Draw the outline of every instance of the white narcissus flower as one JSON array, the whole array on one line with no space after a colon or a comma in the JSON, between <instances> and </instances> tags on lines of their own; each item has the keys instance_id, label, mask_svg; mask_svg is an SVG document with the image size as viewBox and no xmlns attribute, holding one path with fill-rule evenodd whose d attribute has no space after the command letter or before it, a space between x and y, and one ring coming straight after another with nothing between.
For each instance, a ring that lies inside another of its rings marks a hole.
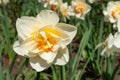
<instances>
[{"instance_id":1,"label":"white narcissus flower","mask_svg":"<svg viewBox=\"0 0 120 80\"><path fill-rule=\"evenodd\" d=\"M8 0L0 0L0 4L2 3L5 4L6 4L10 1Z\"/></svg>"},{"instance_id":2,"label":"white narcissus flower","mask_svg":"<svg viewBox=\"0 0 120 80\"><path fill-rule=\"evenodd\" d=\"M57 14L54 12L50 10L43 10L36 16L38 17L30 17L24 16L20 18L18 18L16 22L16 26L18 34L18 41L15 42L13 46L14 51L19 55L29 57L30 61L30 65L37 71L42 71L47 68L51 66L51 64L60 65L64 65L68 62L69 58L69 54L67 46L72 40L75 36L77 31L76 27L71 25L62 23L57 23L59 22L59 18Z\"/></svg>"},{"instance_id":3,"label":"white narcissus flower","mask_svg":"<svg viewBox=\"0 0 120 80\"><path fill-rule=\"evenodd\" d=\"M104 11L103 9L103 13L106 17L111 23L115 23L118 19L120 16L120 1L113 1L115 2L111 1L107 4L107 9L106 7Z\"/></svg>"},{"instance_id":4,"label":"white narcissus flower","mask_svg":"<svg viewBox=\"0 0 120 80\"><path fill-rule=\"evenodd\" d=\"M67 19L70 19L71 14L70 16L71 13L70 8L67 2L63 3L62 0L58 0L60 13L62 14L62 17L65 22L67 17Z\"/></svg>"},{"instance_id":5,"label":"white narcissus flower","mask_svg":"<svg viewBox=\"0 0 120 80\"><path fill-rule=\"evenodd\" d=\"M42 2L43 3L45 8L48 8L54 11L57 10L58 6L58 1L56 0L38 0L38 2Z\"/></svg>"},{"instance_id":6,"label":"white narcissus flower","mask_svg":"<svg viewBox=\"0 0 120 80\"><path fill-rule=\"evenodd\" d=\"M120 52L120 33L115 33L113 36L112 33L110 33L110 34L106 40L105 41L105 42L99 44L98 46L105 45L105 47L101 53L101 55L104 55L108 57L114 53L112 52Z\"/></svg>"},{"instance_id":7,"label":"white narcissus flower","mask_svg":"<svg viewBox=\"0 0 120 80\"><path fill-rule=\"evenodd\" d=\"M60 5L60 11L64 17L68 17L69 15L68 16L69 11L68 8L68 4L67 3L63 3L61 4Z\"/></svg>"},{"instance_id":8,"label":"white narcissus flower","mask_svg":"<svg viewBox=\"0 0 120 80\"><path fill-rule=\"evenodd\" d=\"M71 6L72 10L71 9L72 13L71 12L72 16L74 13L74 17L75 15L76 17L84 20L85 15L91 10L91 7L87 4L86 4L85 0L73 0L72 3L72 8Z\"/></svg>"}]
</instances>

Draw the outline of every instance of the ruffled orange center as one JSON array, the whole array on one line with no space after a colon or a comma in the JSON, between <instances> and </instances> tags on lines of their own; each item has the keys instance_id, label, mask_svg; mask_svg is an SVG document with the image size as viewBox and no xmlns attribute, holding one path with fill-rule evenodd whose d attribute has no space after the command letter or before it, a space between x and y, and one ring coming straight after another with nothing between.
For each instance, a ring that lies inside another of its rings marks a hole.
<instances>
[{"instance_id":1,"label":"ruffled orange center","mask_svg":"<svg viewBox=\"0 0 120 80\"><path fill-rule=\"evenodd\" d=\"M83 13L84 4L80 2L76 2L78 3L72 8L74 8L74 12L77 14Z\"/></svg>"},{"instance_id":2,"label":"ruffled orange center","mask_svg":"<svg viewBox=\"0 0 120 80\"><path fill-rule=\"evenodd\" d=\"M46 27L44 28L40 31L44 33L44 37L43 34L39 33L38 32L36 36L34 36L34 39L37 43L36 49L37 48L40 50L47 52L52 51L52 50L54 46L57 42L57 39L54 37L59 36L60 36L60 32L54 28L48 27Z\"/></svg>"},{"instance_id":3,"label":"ruffled orange center","mask_svg":"<svg viewBox=\"0 0 120 80\"><path fill-rule=\"evenodd\" d=\"M58 5L53 4L50 5L51 10L55 11L55 9L56 11L58 7L56 6Z\"/></svg>"},{"instance_id":4,"label":"ruffled orange center","mask_svg":"<svg viewBox=\"0 0 120 80\"><path fill-rule=\"evenodd\" d=\"M120 18L120 6L117 6L112 12L111 14L114 19L115 19L119 16Z\"/></svg>"}]
</instances>

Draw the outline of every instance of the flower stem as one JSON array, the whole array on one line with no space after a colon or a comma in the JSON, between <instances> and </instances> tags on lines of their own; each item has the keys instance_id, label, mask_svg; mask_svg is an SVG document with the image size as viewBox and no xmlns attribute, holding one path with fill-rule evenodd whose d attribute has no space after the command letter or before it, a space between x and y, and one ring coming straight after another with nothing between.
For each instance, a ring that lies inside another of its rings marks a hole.
<instances>
[{"instance_id":1,"label":"flower stem","mask_svg":"<svg viewBox=\"0 0 120 80\"><path fill-rule=\"evenodd\" d=\"M37 74L35 80L40 80L40 72L37 72Z\"/></svg>"}]
</instances>

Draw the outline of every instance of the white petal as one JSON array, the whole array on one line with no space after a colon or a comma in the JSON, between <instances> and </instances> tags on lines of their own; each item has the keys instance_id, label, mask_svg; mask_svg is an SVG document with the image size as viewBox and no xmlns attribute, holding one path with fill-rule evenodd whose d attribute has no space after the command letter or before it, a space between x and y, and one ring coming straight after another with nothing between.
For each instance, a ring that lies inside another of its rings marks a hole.
<instances>
[{"instance_id":1,"label":"white petal","mask_svg":"<svg viewBox=\"0 0 120 80\"><path fill-rule=\"evenodd\" d=\"M103 13L105 16L108 15L108 11L106 9L102 11L104 12Z\"/></svg>"},{"instance_id":2,"label":"white petal","mask_svg":"<svg viewBox=\"0 0 120 80\"><path fill-rule=\"evenodd\" d=\"M57 0L59 5L61 6L63 3L63 1L61 0Z\"/></svg>"},{"instance_id":3,"label":"white petal","mask_svg":"<svg viewBox=\"0 0 120 80\"><path fill-rule=\"evenodd\" d=\"M108 45L106 46L110 49L111 49L114 43L114 39L112 34L111 32L107 39Z\"/></svg>"},{"instance_id":4,"label":"white petal","mask_svg":"<svg viewBox=\"0 0 120 80\"><path fill-rule=\"evenodd\" d=\"M66 46L63 50L61 47L58 51L58 53L56 57L55 62L54 64L57 65L65 65L69 60L69 55L68 48Z\"/></svg>"},{"instance_id":5,"label":"white petal","mask_svg":"<svg viewBox=\"0 0 120 80\"><path fill-rule=\"evenodd\" d=\"M107 6L113 6L114 4L114 2L112 1L110 1Z\"/></svg>"},{"instance_id":6,"label":"white petal","mask_svg":"<svg viewBox=\"0 0 120 80\"><path fill-rule=\"evenodd\" d=\"M87 5L89 4L83 3L85 4L84 11L83 15L84 13L84 15L88 13L91 9L91 6Z\"/></svg>"},{"instance_id":7,"label":"white petal","mask_svg":"<svg viewBox=\"0 0 120 80\"><path fill-rule=\"evenodd\" d=\"M120 34L118 33L116 33L114 39L114 43L115 47L120 48Z\"/></svg>"},{"instance_id":8,"label":"white petal","mask_svg":"<svg viewBox=\"0 0 120 80\"><path fill-rule=\"evenodd\" d=\"M18 18L16 22L16 26L18 33L18 35L21 39L26 40L24 39L29 38L34 31L39 29L40 27L40 25L38 21L36 21L38 20L33 17L29 17L25 16L24 17Z\"/></svg>"},{"instance_id":9,"label":"white petal","mask_svg":"<svg viewBox=\"0 0 120 80\"><path fill-rule=\"evenodd\" d=\"M74 26L67 24L62 23L58 23L56 26L56 28L57 28L69 36L68 38L70 38L69 44L75 36L77 32L77 28Z\"/></svg>"},{"instance_id":10,"label":"white petal","mask_svg":"<svg viewBox=\"0 0 120 80\"><path fill-rule=\"evenodd\" d=\"M81 18L82 14L76 14L77 19L78 18Z\"/></svg>"},{"instance_id":11,"label":"white petal","mask_svg":"<svg viewBox=\"0 0 120 80\"><path fill-rule=\"evenodd\" d=\"M117 22L118 33L119 31L120 33L120 17Z\"/></svg>"},{"instance_id":12,"label":"white petal","mask_svg":"<svg viewBox=\"0 0 120 80\"><path fill-rule=\"evenodd\" d=\"M102 56L104 56L106 51L106 48L104 48L101 53Z\"/></svg>"},{"instance_id":13,"label":"white petal","mask_svg":"<svg viewBox=\"0 0 120 80\"><path fill-rule=\"evenodd\" d=\"M42 71L48 68L51 64L49 64L44 60L38 56L36 57L31 57L30 59L30 63L31 67L37 71L38 72Z\"/></svg>"},{"instance_id":14,"label":"white petal","mask_svg":"<svg viewBox=\"0 0 120 80\"><path fill-rule=\"evenodd\" d=\"M59 22L59 18L57 14L57 13L54 12L50 10L43 10L40 12L41 13L37 15L37 19L41 22L44 23L44 26L50 25L54 26L55 25Z\"/></svg>"},{"instance_id":15,"label":"white petal","mask_svg":"<svg viewBox=\"0 0 120 80\"><path fill-rule=\"evenodd\" d=\"M111 23L115 23L116 21L117 20L112 17L109 18L109 19Z\"/></svg>"},{"instance_id":16,"label":"white petal","mask_svg":"<svg viewBox=\"0 0 120 80\"><path fill-rule=\"evenodd\" d=\"M36 45L37 44L33 41L29 41L29 39L20 44L19 41L16 41L13 46L14 51L19 55L24 56L32 57L34 55L35 56L37 54L28 55L33 52L32 51L32 49L33 51Z\"/></svg>"},{"instance_id":17,"label":"white petal","mask_svg":"<svg viewBox=\"0 0 120 80\"><path fill-rule=\"evenodd\" d=\"M17 40L13 45L13 50L19 55L24 56L28 56L29 51L25 48L21 47L20 48L20 44Z\"/></svg>"},{"instance_id":18,"label":"white petal","mask_svg":"<svg viewBox=\"0 0 120 80\"><path fill-rule=\"evenodd\" d=\"M94 48L97 49L103 45L104 45L104 42L100 43Z\"/></svg>"},{"instance_id":19,"label":"white petal","mask_svg":"<svg viewBox=\"0 0 120 80\"><path fill-rule=\"evenodd\" d=\"M54 60L57 54L58 53L48 52L42 52L44 53L40 53L39 56L44 60L48 62L46 63L52 63Z\"/></svg>"}]
</instances>

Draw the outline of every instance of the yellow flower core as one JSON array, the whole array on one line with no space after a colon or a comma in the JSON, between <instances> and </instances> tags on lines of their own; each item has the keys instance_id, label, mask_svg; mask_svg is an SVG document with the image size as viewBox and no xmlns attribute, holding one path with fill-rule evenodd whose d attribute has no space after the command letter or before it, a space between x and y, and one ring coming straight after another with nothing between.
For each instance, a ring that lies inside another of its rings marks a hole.
<instances>
[{"instance_id":1,"label":"yellow flower core","mask_svg":"<svg viewBox=\"0 0 120 80\"><path fill-rule=\"evenodd\" d=\"M77 14L83 13L84 4L80 2L79 2L72 8L74 8L74 12Z\"/></svg>"},{"instance_id":2,"label":"yellow flower core","mask_svg":"<svg viewBox=\"0 0 120 80\"><path fill-rule=\"evenodd\" d=\"M43 35L40 34L40 33L37 34L37 37L34 37L34 39L37 42L37 45L36 48L38 48L39 50L42 50L42 51L49 52L49 51L52 51L52 49L53 49L54 45L57 43L57 40L56 39L55 36L60 36L60 32L54 28L48 27L44 28L41 31L45 33L45 37L43 37ZM45 38L46 37L46 38Z\"/></svg>"},{"instance_id":3,"label":"yellow flower core","mask_svg":"<svg viewBox=\"0 0 120 80\"><path fill-rule=\"evenodd\" d=\"M117 6L112 12L111 14L114 19L118 18L117 17L116 15L120 16L120 6Z\"/></svg>"}]
</instances>

